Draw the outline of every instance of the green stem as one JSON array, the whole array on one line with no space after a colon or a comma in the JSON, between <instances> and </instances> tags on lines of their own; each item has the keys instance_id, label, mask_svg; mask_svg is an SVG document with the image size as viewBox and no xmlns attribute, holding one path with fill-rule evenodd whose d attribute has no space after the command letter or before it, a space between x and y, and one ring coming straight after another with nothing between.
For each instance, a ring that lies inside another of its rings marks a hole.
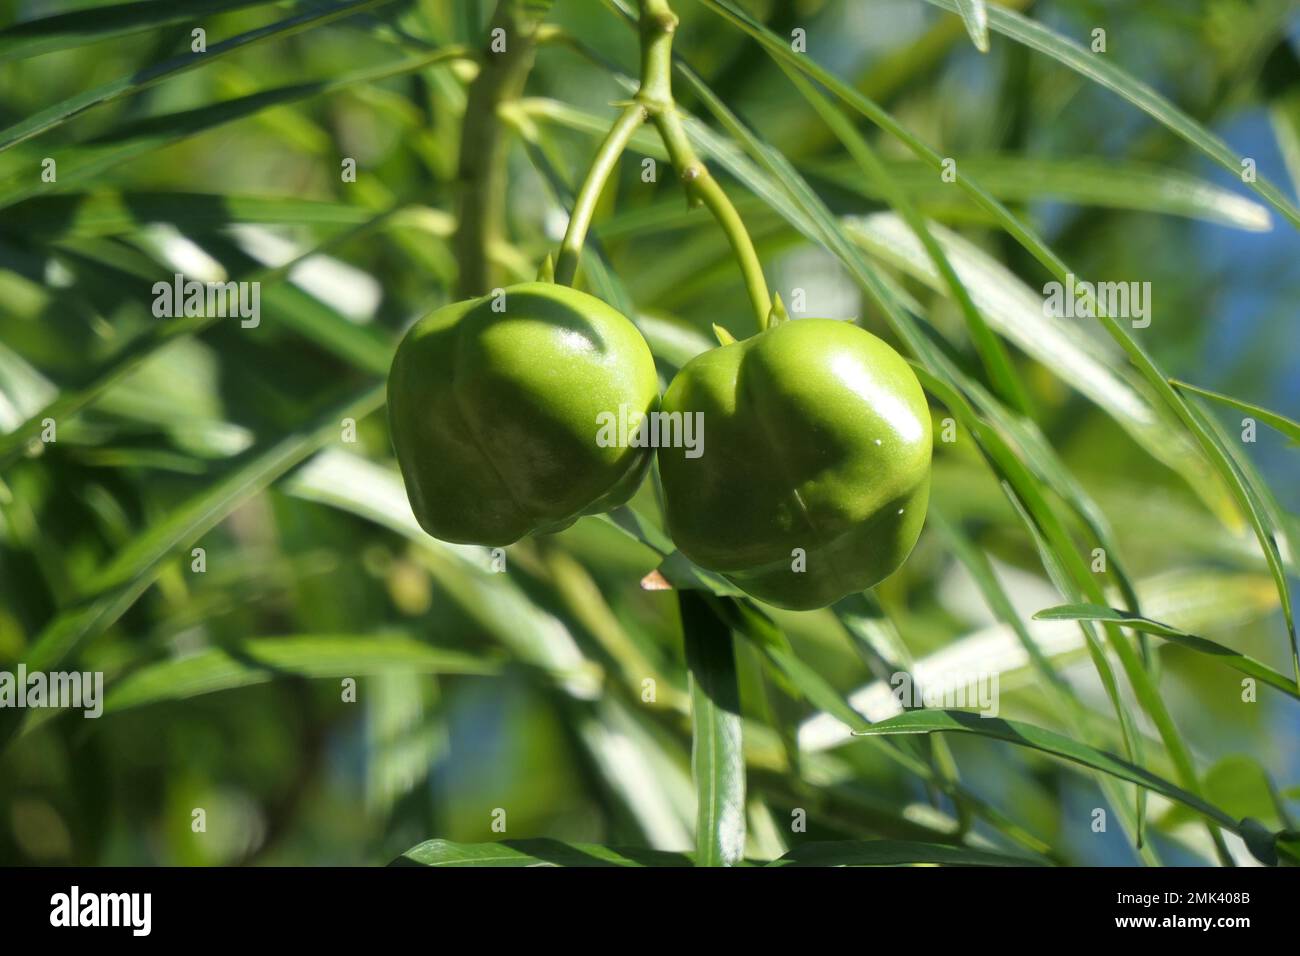
<instances>
[{"instance_id":1,"label":"green stem","mask_svg":"<svg viewBox=\"0 0 1300 956\"><path fill-rule=\"evenodd\" d=\"M498 113L502 105L518 98L531 69L535 51L537 23L521 0L500 0L490 24L490 33L501 27L507 44L502 52L484 51L481 70L469 88L458 162L459 198L457 230L452 242L458 265L457 294L462 297L482 295L494 286L492 251L504 235L507 149L509 144Z\"/></svg>"},{"instance_id":2,"label":"green stem","mask_svg":"<svg viewBox=\"0 0 1300 956\"><path fill-rule=\"evenodd\" d=\"M647 110L639 103L634 103L624 110L601 144L576 197L555 269L555 282L565 285L573 284L586 235L600 195L617 161L634 133L647 118Z\"/></svg>"},{"instance_id":3,"label":"green stem","mask_svg":"<svg viewBox=\"0 0 1300 956\"><path fill-rule=\"evenodd\" d=\"M759 329L766 329L773 305L756 251L737 211L719 184L702 164L691 168L698 170L696 177L687 181L688 191L699 197L718 222L727 238L740 267Z\"/></svg>"},{"instance_id":4,"label":"green stem","mask_svg":"<svg viewBox=\"0 0 1300 956\"><path fill-rule=\"evenodd\" d=\"M690 202L694 205L703 204L715 218L725 234L740 267L759 329L766 329L772 302L757 253L742 220L720 185L711 175L690 144L672 96L672 40L678 21L667 0L640 0L641 64L641 84L636 99L645 109L658 131Z\"/></svg>"}]
</instances>

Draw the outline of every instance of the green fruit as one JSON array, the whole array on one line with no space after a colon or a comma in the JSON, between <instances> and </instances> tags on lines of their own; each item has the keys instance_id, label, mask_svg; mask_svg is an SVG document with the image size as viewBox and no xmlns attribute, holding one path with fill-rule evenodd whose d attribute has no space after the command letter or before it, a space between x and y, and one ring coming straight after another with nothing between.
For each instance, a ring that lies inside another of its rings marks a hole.
<instances>
[{"instance_id":1,"label":"green fruit","mask_svg":"<svg viewBox=\"0 0 1300 956\"><path fill-rule=\"evenodd\" d=\"M635 492L651 459L648 448L603 447L598 442L598 415L619 412L620 404L641 415L653 409L659 387L653 358L641 334L628 319L595 297L553 283L533 282L510 286L500 294L447 305L416 323L399 345L388 380L388 406L392 438L413 512L429 535L448 541L501 547L530 534L560 530L581 516L621 505Z\"/></svg>"},{"instance_id":2,"label":"green fruit","mask_svg":"<svg viewBox=\"0 0 1300 956\"><path fill-rule=\"evenodd\" d=\"M924 522L930 481L931 425L925 396L908 363L883 341L851 323L822 319L784 321L753 337L699 355L684 366L668 388L661 407L664 414L702 412L703 452L692 458L681 448L658 449L670 535L680 550L697 564L720 573L752 596L792 610L820 607L877 584L902 564L914 546Z\"/></svg>"}]
</instances>

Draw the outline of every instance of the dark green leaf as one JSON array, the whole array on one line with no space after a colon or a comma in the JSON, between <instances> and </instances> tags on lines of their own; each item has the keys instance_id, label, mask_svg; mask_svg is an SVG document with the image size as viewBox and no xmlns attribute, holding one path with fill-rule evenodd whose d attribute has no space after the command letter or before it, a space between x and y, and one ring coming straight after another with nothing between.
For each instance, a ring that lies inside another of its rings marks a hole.
<instances>
[{"instance_id":1,"label":"dark green leaf","mask_svg":"<svg viewBox=\"0 0 1300 956\"><path fill-rule=\"evenodd\" d=\"M93 580L80 603L59 614L40 634L24 659L31 670L47 669L63 662L87 638L111 626L153 581L164 562L182 547L198 539L240 505L331 440L338 440L340 423L346 417L360 419L383 405L384 386L376 385L328 412L311 424L247 455L225 478L201 490L130 541Z\"/></svg>"},{"instance_id":2,"label":"dark green leaf","mask_svg":"<svg viewBox=\"0 0 1300 956\"><path fill-rule=\"evenodd\" d=\"M974 849L968 847L908 841L877 840L873 841L813 842L799 845L768 866L894 866L924 864L963 866L1043 866L1042 860Z\"/></svg>"},{"instance_id":3,"label":"dark green leaf","mask_svg":"<svg viewBox=\"0 0 1300 956\"><path fill-rule=\"evenodd\" d=\"M71 48L199 18L205 15L266 4L272 0L187 0L183 4L172 0L140 0L142 1L82 9L18 23L0 30L0 63Z\"/></svg>"},{"instance_id":4,"label":"dark green leaf","mask_svg":"<svg viewBox=\"0 0 1300 956\"><path fill-rule=\"evenodd\" d=\"M393 0L352 0L330 7L314 9L250 31L211 45L202 53L186 53L77 94L36 113L13 125L0 131L0 152L19 143L59 126L88 109L143 90L167 78L208 64L234 52L273 38L286 36L379 6Z\"/></svg>"},{"instance_id":5,"label":"dark green leaf","mask_svg":"<svg viewBox=\"0 0 1300 956\"><path fill-rule=\"evenodd\" d=\"M679 596L687 665L691 676L692 748L692 769L696 784L697 804L696 864L700 866L732 866L743 858L746 832L745 777L739 698L733 642L730 628L714 612L703 596L685 590Z\"/></svg>"}]
</instances>

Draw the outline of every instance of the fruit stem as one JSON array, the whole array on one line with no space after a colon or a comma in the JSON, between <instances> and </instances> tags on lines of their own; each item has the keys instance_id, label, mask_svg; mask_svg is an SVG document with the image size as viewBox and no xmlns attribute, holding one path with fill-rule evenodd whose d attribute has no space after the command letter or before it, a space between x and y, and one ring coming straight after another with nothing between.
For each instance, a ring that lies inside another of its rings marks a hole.
<instances>
[{"instance_id":1,"label":"fruit stem","mask_svg":"<svg viewBox=\"0 0 1300 956\"><path fill-rule=\"evenodd\" d=\"M641 75L638 92L601 143L578 193L556 263L556 282L572 286L596 203L618 159L641 124L648 120L654 123L691 206L704 205L720 225L738 262L759 330L767 328L771 300L757 252L741 218L719 183L712 176L690 143L671 93L672 39L679 21L666 0L640 0Z\"/></svg>"},{"instance_id":2,"label":"fruit stem","mask_svg":"<svg viewBox=\"0 0 1300 956\"><path fill-rule=\"evenodd\" d=\"M565 285L573 284L584 243L597 203L610 174L633 134L647 118L647 111L641 103L634 103L626 107L601 144L576 197L555 268L555 282Z\"/></svg>"},{"instance_id":3,"label":"fruit stem","mask_svg":"<svg viewBox=\"0 0 1300 956\"><path fill-rule=\"evenodd\" d=\"M672 40L678 21L667 0L639 0L642 74L636 101L643 105L658 131L691 205L704 205L714 217L727 237L742 274L759 329L766 329L771 300L756 250L740 216L719 183L714 179L691 145L672 96Z\"/></svg>"},{"instance_id":4,"label":"fruit stem","mask_svg":"<svg viewBox=\"0 0 1300 956\"><path fill-rule=\"evenodd\" d=\"M523 0L500 0L490 23L489 36L503 38L505 46L499 51L490 46L482 55L480 71L469 87L458 158L459 204L453 246L458 266L457 293L463 298L484 294L493 287L492 253L504 234L507 150L509 144L500 119L500 108L520 96L533 62L538 24Z\"/></svg>"}]
</instances>

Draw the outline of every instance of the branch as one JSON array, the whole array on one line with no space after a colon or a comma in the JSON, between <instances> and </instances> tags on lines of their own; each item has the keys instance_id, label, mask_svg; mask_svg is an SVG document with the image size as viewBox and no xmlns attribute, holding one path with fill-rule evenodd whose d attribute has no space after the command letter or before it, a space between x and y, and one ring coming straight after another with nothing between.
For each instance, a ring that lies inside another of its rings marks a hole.
<instances>
[{"instance_id":1,"label":"branch","mask_svg":"<svg viewBox=\"0 0 1300 956\"><path fill-rule=\"evenodd\" d=\"M647 119L647 111L640 103L634 103L626 108L601 144L576 197L555 268L555 282L572 286L585 239L598 199L611 172L634 132Z\"/></svg>"},{"instance_id":2,"label":"branch","mask_svg":"<svg viewBox=\"0 0 1300 956\"><path fill-rule=\"evenodd\" d=\"M671 82L672 64L672 40L678 21L667 0L641 0L640 28L642 55L641 85L636 98L646 109L659 132L672 163L692 205L703 204L712 214L726 235L739 265L760 331L766 328L772 304L757 253L737 211L689 142L672 96Z\"/></svg>"},{"instance_id":3,"label":"branch","mask_svg":"<svg viewBox=\"0 0 1300 956\"><path fill-rule=\"evenodd\" d=\"M672 38L679 21L666 0L641 0L640 32L641 46L641 81L632 105L626 108L602 142L577 195L555 269L556 282L572 285L597 201L617 161L638 127L649 118L655 125L692 206L704 205L719 223L739 264L759 329L766 328L772 305L760 262L745 226L719 183L713 179L688 140L671 93Z\"/></svg>"},{"instance_id":4,"label":"branch","mask_svg":"<svg viewBox=\"0 0 1300 956\"><path fill-rule=\"evenodd\" d=\"M458 167L459 198L457 228L452 244L459 268L457 294L461 297L482 295L495 286L491 250L504 234L507 150L509 143L498 111L503 104L519 98L534 60L538 23L526 10L526 0L500 0L490 24L489 36L503 29L506 49L496 52L489 46L483 51L481 71L470 86L463 125Z\"/></svg>"}]
</instances>

